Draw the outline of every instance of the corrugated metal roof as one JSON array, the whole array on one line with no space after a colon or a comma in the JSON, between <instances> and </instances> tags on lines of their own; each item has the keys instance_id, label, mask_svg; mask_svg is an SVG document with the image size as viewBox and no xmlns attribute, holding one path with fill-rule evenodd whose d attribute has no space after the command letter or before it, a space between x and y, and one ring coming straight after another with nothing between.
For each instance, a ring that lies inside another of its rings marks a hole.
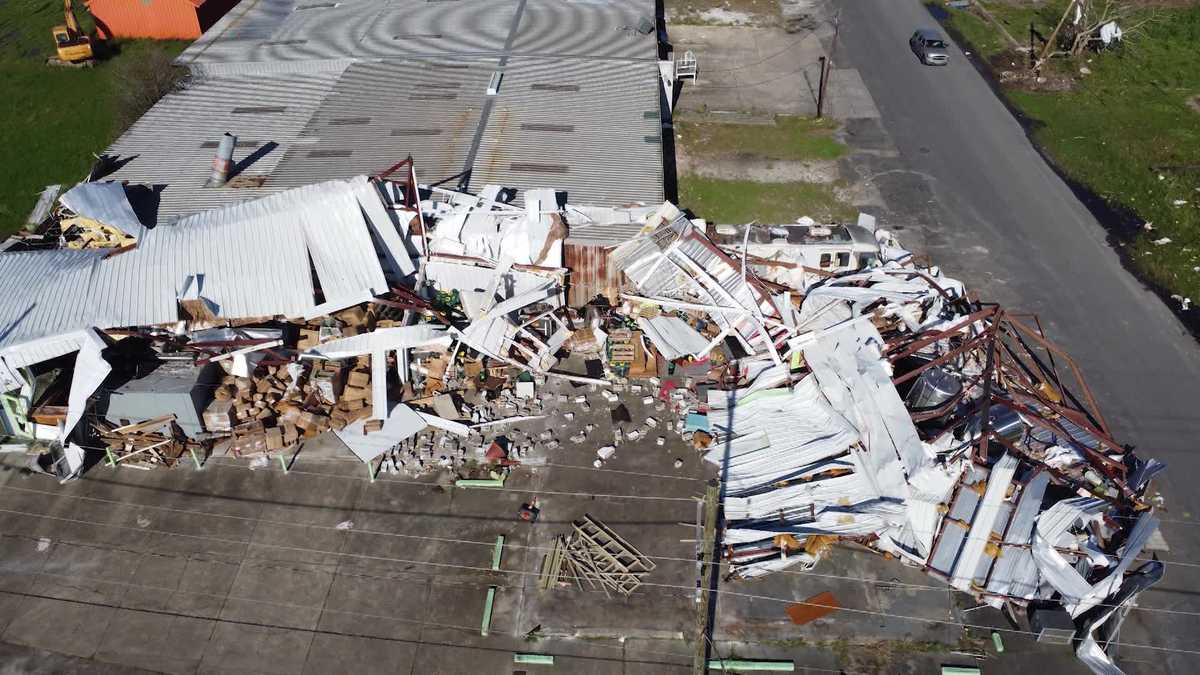
<instances>
[{"instance_id":1,"label":"corrugated metal roof","mask_svg":"<svg viewBox=\"0 0 1200 675\"><path fill-rule=\"evenodd\" d=\"M270 175L301 134L314 112L336 84L341 73L334 71L275 75L251 74L204 78L184 90L164 97L105 152L125 164L103 178L164 187L158 195L158 219L160 223L195 212L257 198L303 183L286 184L270 178L261 188L205 188L217 142L223 133L234 133L239 139L234 154L235 165L253 158L252 163L238 169L242 175Z\"/></svg>"},{"instance_id":2,"label":"corrugated metal roof","mask_svg":"<svg viewBox=\"0 0 1200 675\"><path fill-rule=\"evenodd\" d=\"M653 26L656 4L651 0L525 0L457 0L449 3L426 0L341 0L333 4L308 0L261 0L241 3L179 57L180 64L287 61L316 59L421 57L454 55L471 56L495 56L507 50L514 54L652 60L657 58L657 37L654 31L641 32L646 20ZM509 50L505 47L519 10L520 16Z\"/></svg>"},{"instance_id":3,"label":"corrugated metal roof","mask_svg":"<svg viewBox=\"0 0 1200 675\"><path fill-rule=\"evenodd\" d=\"M412 155L421 181L435 184L469 170L472 189L491 182L520 190L546 186L566 191L573 202L598 204L657 203L664 199L656 33L639 31L654 20L652 0L458 0L449 3L412 0L340 0L334 4L304 0L257 0L240 4L179 58L203 77L185 91L166 97L114 144L108 153L132 159L107 178L161 186L158 222L318 181L378 172ZM216 140L226 131L240 137L234 161L255 157L242 176L264 176L260 186L205 188ZM498 96L486 96L488 81L496 70L505 72Z\"/></svg>"},{"instance_id":4,"label":"corrugated metal roof","mask_svg":"<svg viewBox=\"0 0 1200 675\"><path fill-rule=\"evenodd\" d=\"M522 14L517 34L512 45L512 54L525 55L585 56L595 58L657 60L657 36L653 28L655 20L655 3L651 0L528 0ZM640 32L644 22L648 22L652 29L647 33Z\"/></svg>"},{"instance_id":5,"label":"corrugated metal roof","mask_svg":"<svg viewBox=\"0 0 1200 675\"><path fill-rule=\"evenodd\" d=\"M377 198L375 189L363 179L311 185L254 202L206 212L146 231L135 249L106 259L107 250L77 251L66 249L0 254L0 276L8 283L27 292L0 296L0 348L90 327L106 328L170 323L179 320L178 297L190 278L202 277L198 295L214 303L218 317L304 316L317 305L310 269L310 259L327 301L357 297L364 292L382 292L388 286L359 200Z\"/></svg>"},{"instance_id":6,"label":"corrugated metal roof","mask_svg":"<svg viewBox=\"0 0 1200 675\"><path fill-rule=\"evenodd\" d=\"M516 57L510 58L473 167L472 184L496 183L518 188L547 187L566 191L569 201L582 204L660 203L664 200L658 70L656 63L620 62L569 59L555 60Z\"/></svg>"},{"instance_id":7,"label":"corrugated metal roof","mask_svg":"<svg viewBox=\"0 0 1200 675\"><path fill-rule=\"evenodd\" d=\"M298 136L300 142L289 149L270 178L272 183L296 185L326 178L378 173L411 154L416 159L419 176L423 182L435 182L463 172L467 152L477 127L487 81L495 66L494 61L420 62L403 60L382 62L360 62L347 69L318 110L311 116Z\"/></svg>"}]
</instances>

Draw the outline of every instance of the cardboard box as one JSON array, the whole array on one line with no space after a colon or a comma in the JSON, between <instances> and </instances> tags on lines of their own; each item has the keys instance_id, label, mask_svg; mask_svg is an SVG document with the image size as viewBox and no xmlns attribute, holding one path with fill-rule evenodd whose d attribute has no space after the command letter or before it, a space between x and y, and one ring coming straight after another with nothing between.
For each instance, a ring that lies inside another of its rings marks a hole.
<instances>
[{"instance_id":1,"label":"cardboard box","mask_svg":"<svg viewBox=\"0 0 1200 675\"><path fill-rule=\"evenodd\" d=\"M328 425L329 420L327 416L310 412L303 412L296 418L295 425L307 433L315 430L319 433L323 427Z\"/></svg>"},{"instance_id":2,"label":"cardboard box","mask_svg":"<svg viewBox=\"0 0 1200 675\"><path fill-rule=\"evenodd\" d=\"M203 414L203 422L206 431L213 433L231 431L236 422L235 402L229 398L222 400L214 400L205 410Z\"/></svg>"},{"instance_id":3,"label":"cardboard box","mask_svg":"<svg viewBox=\"0 0 1200 675\"><path fill-rule=\"evenodd\" d=\"M371 380L369 372L355 370L348 373L346 383L346 387L368 388L370 385Z\"/></svg>"},{"instance_id":4,"label":"cardboard box","mask_svg":"<svg viewBox=\"0 0 1200 675\"><path fill-rule=\"evenodd\" d=\"M316 347L319 343L319 331L315 329L303 328L299 332L299 337L297 343L297 349L302 351Z\"/></svg>"},{"instance_id":5,"label":"cardboard box","mask_svg":"<svg viewBox=\"0 0 1200 675\"><path fill-rule=\"evenodd\" d=\"M265 439L267 450L277 450L283 448L285 444L283 437L283 433L282 429L276 427L265 430Z\"/></svg>"},{"instance_id":6,"label":"cardboard box","mask_svg":"<svg viewBox=\"0 0 1200 675\"><path fill-rule=\"evenodd\" d=\"M246 434L235 437L230 446L230 451L237 456L243 456L263 453L267 451L266 433L262 431L255 432Z\"/></svg>"},{"instance_id":7,"label":"cardboard box","mask_svg":"<svg viewBox=\"0 0 1200 675\"><path fill-rule=\"evenodd\" d=\"M337 319L345 323L349 326L363 326L367 321L367 313L365 309L359 306L355 306L339 312L335 315Z\"/></svg>"}]
</instances>

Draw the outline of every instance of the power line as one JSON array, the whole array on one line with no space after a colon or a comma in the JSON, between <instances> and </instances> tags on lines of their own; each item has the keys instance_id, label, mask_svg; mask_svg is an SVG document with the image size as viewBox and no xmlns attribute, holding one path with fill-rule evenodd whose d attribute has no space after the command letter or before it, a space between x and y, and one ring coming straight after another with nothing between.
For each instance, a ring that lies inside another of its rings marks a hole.
<instances>
[{"instance_id":1,"label":"power line","mask_svg":"<svg viewBox=\"0 0 1200 675\"><path fill-rule=\"evenodd\" d=\"M806 40L808 36L801 38L787 45L780 50L758 60L750 63L742 64L732 68L720 69L714 69L704 68L702 72L707 73L717 72L718 73L738 71L764 63L776 57L784 54L792 50Z\"/></svg>"},{"instance_id":2,"label":"power line","mask_svg":"<svg viewBox=\"0 0 1200 675\"><path fill-rule=\"evenodd\" d=\"M492 568L441 562L412 560L371 555L336 552L268 544L261 544L194 535L153 530L53 516L0 509L0 511L71 522L108 527L223 542L329 555L370 559L391 562L525 576L540 576L540 572L530 572L518 570L493 570ZM926 617L920 617L839 606L839 611L913 621L918 621L1000 632L1014 633L1034 637L1038 637L1035 632ZM800 600L718 589L711 589L705 592L797 605L816 607L827 609L827 605ZM1124 642L1111 642L1111 644L1134 648L1141 648L1164 652L1200 655L1200 651ZM697 587L644 581L641 586L694 592ZM580 579L584 577L566 577Z\"/></svg>"},{"instance_id":3,"label":"power line","mask_svg":"<svg viewBox=\"0 0 1200 675\"><path fill-rule=\"evenodd\" d=\"M196 535L90 521L36 513L0 509L0 513L10 513L54 520L173 536L246 546L255 546L330 556L347 557L398 563L486 572L540 577L541 573L516 570L495 570L489 567L481 567L443 562L414 560L339 551L328 551L298 547L233 540L201 535ZM892 614L875 611L840 607L844 611L917 621L926 621L972 628L1013 632L1037 637L1035 633L1014 629L1007 629L936 619ZM817 607L826 607L817 603L717 589L713 589L707 592ZM1160 646L1129 643L1112 643L1133 647L1200 655L1200 651L1174 649ZM646 586L689 591L695 591L697 587L641 581L641 585ZM1200 613L1165 609L1136 607L1147 611L1196 616ZM1097 602L1096 606L1117 607ZM570 576L564 578L585 579L580 576Z\"/></svg>"},{"instance_id":4,"label":"power line","mask_svg":"<svg viewBox=\"0 0 1200 675\"><path fill-rule=\"evenodd\" d=\"M666 497L646 495L619 495L562 491L553 491L533 488L527 489L496 487L482 488L497 491L600 498L695 502L700 497ZM308 475L323 478L339 478L360 481L370 481L370 479L357 476L311 472L293 469L284 472L271 468L258 469L265 473ZM428 487L437 486L428 482L389 478L385 481L394 483L407 484ZM1164 564L1185 567L1200 567L1199 563L1190 563L1179 561L1158 561ZM247 470L240 467L227 465L216 461L212 466L237 470ZM993 540L986 537L973 537L966 535L963 540L983 540L989 542ZM1150 558L1134 558L1139 561L1150 561ZM376 480L383 481L382 477Z\"/></svg>"},{"instance_id":5,"label":"power line","mask_svg":"<svg viewBox=\"0 0 1200 675\"><path fill-rule=\"evenodd\" d=\"M331 609L325 606L305 605L252 598L229 594L208 593L177 588L104 579L93 579L96 584L121 586L151 590L158 590L191 595L262 604L302 610L317 610L323 613L331 613L418 624L423 627L442 628L461 630L474 634L480 630L478 626L464 626L409 619L393 616L346 610ZM59 574L44 571L32 572L19 572L8 570L0 570L0 575L11 575L35 578L39 576L55 577L78 582L78 576ZM690 658L691 654L640 649L639 653L686 658ZM107 550L121 550L98 544L60 540L61 542ZM850 671L798 665L797 667L809 670L840 673ZM381 577L369 575L348 575L395 582L400 580L389 577ZM36 540L40 537L7 533L0 533L0 535ZM594 647L624 650L624 646L617 646L594 644ZM146 611L136 607L125 607L131 611ZM229 621L228 619L207 617L208 619L218 621ZM49 599L61 600L65 598L45 596ZM0 593L9 592L0 589ZM292 630L308 630L298 628ZM570 657L574 655L562 655Z\"/></svg>"},{"instance_id":6,"label":"power line","mask_svg":"<svg viewBox=\"0 0 1200 675\"><path fill-rule=\"evenodd\" d=\"M696 84L697 88L701 90L711 90L716 89L720 90L729 89L737 89L762 86L768 84L784 79L791 76L802 74L806 72L805 67L798 70L786 72L771 78L757 82L736 84L737 85L704 85Z\"/></svg>"},{"instance_id":7,"label":"power line","mask_svg":"<svg viewBox=\"0 0 1200 675\"><path fill-rule=\"evenodd\" d=\"M667 474L658 474L635 471L601 468L588 465L579 466L553 463L536 464L523 462L520 466L531 468L546 467L583 470L641 476L651 478L660 478L680 480L685 480L704 483L705 479L688 476L673 475Z\"/></svg>"},{"instance_id":8,"label":"power line","mask_svg":"<svg viewBox=\"0 0 1200 675\"><path fill-rule=\"evenodd\" d=\"M257 517L235 515L134 503L80 495L70 495L18 487L9 485L0 490L0 494L9 489L40 494L113 504L118 506L133 507L181 513L190 515L232 519L291 527L300 527L368 535L434 541L445 543L472 545L490 548L495 547L495 541L482 541L427 535L417 535L361 529L339 530L336 526L320 525L303 525L292 522L261 519ZM946 592L950 587L885 581L880 580L875 582L879 585L916 590L930 590ZM856 577L828 574L797 570L779 570L783 573L861 582L865 583L869 581ZM535 546L506 542L506 547L545 552L552 552L554 547ZM645 555L652 560L683 562L698 562L698 558L690 558L655 555Z\"/></svg>"},{"instance_id":9,"label":"power line","mask_svg":"<svg viewBox=\"0 0 1200 675\"><path fill-rule=\"evenodd\" d=\"M39 494L149 509L183 513L202 516L242 520L291 527L296 527L296 523L263 519L259 518L135 503L80 495L73 495L6 485L7 489ZM783 569L778 572L796 575L855 581L891 587L946 592L950 587L877 580L864 580L860 578L798 570ZM362 534L491 547L495 545L494 541L487 542L426 535L417 535L361 529L353 531ZM1200 616L1200 612L1192 612L1137 606L1137 610ZM657 560L688 562L697 562L696 558L649 555L645 557ZM550 547L529 546L517 543L505 544L514 548L547 552L553 551ZM1164 564L1200 568L1200 564L1177 561L1160 561ZM340 531L336 526L320 525L300 525L307 528ZM973 539L992 541L987 538L964 536L964 540ZM1153 558L1134 558L1139 561L1148 562ZM1097 606L1106 606L1102 602Z\"/></svg>"},{"instance_id":10,"label":"power line","mask_svg":"<svg viewBox=\"0 0 1200 675\"><path fill-rule=\"evenodd\" d=\"M315 628L299 628L289 625L224 618L214 619L209 616L159 609L122 607L108 603L46 595L17 590L4 589L0 593L22 597L50 600L59 602L173 617L199 619L224 623L262 628L271 628L318 634L351 637L359 637L414 645L445 646L457 647L481 651L512 653L512 650L495 647L488 647L451 642L393 638L372 633L368 634ZM639 649L639 653L679 657L684 658L690 655L682 655L671 652ZM584 660L599 660L600 657L577 654L565 654L561 653L554 656ZM592 643L588 646L593 648L626 650L625 646L614 646ZM843 672L819 668L796 666L804 669L831 672ZM478 633L479 627L468 629ZM652 663L637 660L632 663ZM622 662L630 662L625 658L621 658Z\"/></svg>"},{"instance_id":11,"label":"power line","mask_svg":"<svg viewBox=\"0 0 1200 675\"><path fill-rule=\"evenodd\" d=\"M480 626L463 626L408 619L392 616L295 604L264 600L226 594L207 593L163 586L97 579L97 583L150 590L158 590L191 595L262 604L305 610L317 610L323 613L343 614L390 621L419 624L423 627L452 629L477 634ZM32 594L1 589L0 592L59 601L110 606L106 604L61 597ZM76 581L78 577L41 571L36 573L5 571L0 571L0 575L9 575L27 577L55 577ZM639 648L636 655L644 654L674 657L682 659L691 658L691 654L644 649ZM795 664L796 668L813 672L854 673L844 669L833 669ZM180 617L203 618L211 621L231 623L250 623L235 619L206 617L177 613ZM625 646L608 645L591 642L588 648L613 649L626 652ZM389 639L397 641L436 645L441 643L426 642L422 640L402 640L371 635L372 639ZM135 606L121 607L127 611L156 613L164 610L145 609ZM291 626L276 626L285 629L307 632L325 632L316 629L298 628ZM555 654L562 657L587 659L592 657L573 654ZM571 640L575 638L554 636L543 639ZM454 644L469 649L480 649L480 647L463 644Z\"/></svg>"},{"instance_id":12,"label":"power line","mask_svg":"<svg viewBox=\"0 0 1200 675\"><path fill-rule=\"evenodd\" d=\"M655 501L694 502L700 499L700 496L686 497L671 497L652 495L640 495L595 493L500 487L481 488L499 492L511 492L524 493L535 492L548 495L588 497L602 499L621 499ZM329 479L340 479L374 483L378 482L415 485L425 487L435 487L439 484L423 481L402 479L382 474L374 479L358 476L312 472L295 469L290 469L285 472L269 468L254 470L266 473L281 473L285 475L303 475ZM227 465L219 462L204 463L205 468L210 466L246 471L245 467ZM80 448L104 451L105 447L84 445ZM537 465L523 465L532 467Z\"/></svg>"}]
</instances>

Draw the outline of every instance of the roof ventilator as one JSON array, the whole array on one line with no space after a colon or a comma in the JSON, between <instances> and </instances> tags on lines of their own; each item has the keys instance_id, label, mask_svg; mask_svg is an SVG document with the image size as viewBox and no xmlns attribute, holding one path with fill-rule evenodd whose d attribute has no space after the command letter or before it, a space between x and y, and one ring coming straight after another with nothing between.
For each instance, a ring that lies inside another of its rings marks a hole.
<instances>
[{"instance_id":1,"label":"roof ventilator","mask_svg":"<svg viewBox=\"0 0 1200 675\"><path fill-rule=\"evenodd\" d=\"M212 162L212 171L205 187L220 187L226 185L232 166L232 157L237 138L229 133L225 133L220 141Z\"/></svg>"}]
</instances>

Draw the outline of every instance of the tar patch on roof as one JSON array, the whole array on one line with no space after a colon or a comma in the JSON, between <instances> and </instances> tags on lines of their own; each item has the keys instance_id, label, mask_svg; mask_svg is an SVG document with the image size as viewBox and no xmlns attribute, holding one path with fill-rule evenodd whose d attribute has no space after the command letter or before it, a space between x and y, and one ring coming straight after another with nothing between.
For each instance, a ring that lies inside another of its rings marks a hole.
<instances>
[{"instance_id":1,"label":"tar patch on roof","mask_svg":"<svg viewBox=\"0 0 1200 675\"><path fill-rule=\"evenodd\" d=\"M234 114L264 114L281 113L287 110L287 106L241 106L230 110Z\"/></svg>"},{"instance_id":2,"label":"tar patch on roof","mask_svg":"<svg viewBox=\"0 0 1200 675\"><path fill-rule=\"evenodd\" d=\"M531 90L538 91L571 92L576 92L580 91L579 85L569 84L553 84L537 83L530 86Z\"/></svg>"},{"instance_id":3,"label":"tar patch on roof","mask_svg":"<svg viewBox=\"0 0 1200 675\"><path fill-rule=\"evenodd\" d=\"M513 163L509 166L512 171L549 173L555 173L564 174L569 173L569 169L568 165L552 164L520 163Z\"/></svg>"},{"instance_id":4,"label":"tar patch on roof","mask_svg":"<svg viewBox=\"0 0 1200 675\"><path fill-rule=\"evenodd\" d=\"M523 123L520 128L523 130L536 131L559 132L571 132L575 131L575 125L559 124L527 123Z\"/></svg>"}]
</instances>

